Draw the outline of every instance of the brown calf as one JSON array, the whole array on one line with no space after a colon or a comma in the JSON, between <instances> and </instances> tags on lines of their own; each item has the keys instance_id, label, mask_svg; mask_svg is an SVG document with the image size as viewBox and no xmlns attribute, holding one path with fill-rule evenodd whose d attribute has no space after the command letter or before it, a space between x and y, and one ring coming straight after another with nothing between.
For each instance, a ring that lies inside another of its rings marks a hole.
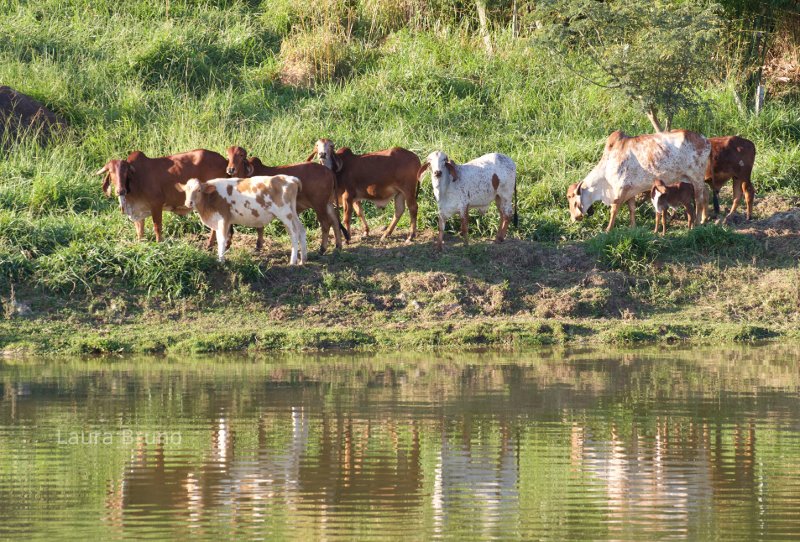
<instances>
[{"instance_id":1,"label":"brown calf","mask_svg":"<svg viewBox=\"0 0 800 542\"><path fill-rule=\"evenodd\" d=\"M369 200L382 209L393 198L395 206L394 218L383 234L382 240L391 235L402 215L407 204L411 221L411 231L406 241L410 241L415 237L417 225L417 195L418 183L417 172L420 167L420 161L416 154L408 150L398 147L357 156L347 147L334 151L334 143L328 139L319 139L306 161L318 158L320 163L336 173L337 182L336 193L342 202L344 226L349 235L353 207L364 225L364 233L369 235L369 228L359 201Z\"/></svg>"},{"instance_id":2,"label":"brown calf","mask_svg":"<svg viewBox=\"0 0 800 542\"><path fill-rule=\"evenodd\" d=\"M658 233L659 218L660 216L662 227L662 235L666 233L666 213L667 209L672 208L677 209L681 207L685 207L688 218L688 226L690 229L694 226L695 220L695 193L693 185L687 182L681 182L667 186L661 179L656 179L653 184L650 194L655 213L656 220L654 233Z\"/></svg>"},{"instance_id":3,"label":"brown calf","mask_svg":"<svg viewBox=\"0 0 800 542\"><path fill-rule=\"evenodd\" d=\"M199 149L188 152L159 158L149 158L140 151L131 152L126 160L110 160L95 174L105 174L102 189L107 196L112 197L111 189L112 184L120 203L120 209L135 224L138 240L144 238L144 222L147 217L152 217L156 239L159 243L162 238L162 214L164 210L171 211L181 215L189 214L190 210L186 208L184 194L175 188L176 183L185 183L191 178L197 178L202 181L225 176L226 160L218 153L203 149ZM209 247L213 240L209 238Z\"/></svg>"},{"instance_id":4,"label":"brown calf","mask_svg":"<svg viewBox=\"0 0 800 542\"><path fill-rule=\"evenodd\" d=\"M349 234L340 223L337 211L334 205L336 179L334 174L328 169L318 164L303 162L295 164L271 167L266 166L256 157L247 158L247 151L241 147L233 146L227 149L228 160L226 172L229 176L240 177L286 175L297 177L301 181L302 187L297 197L296 205L298 213L310 208L314 210L316 214L321 227L321 245L319 250L321 254L327 250L329 230L333 228L336 248L342 248L341 235L343 231L349 242ZM263 230L259 230L259 247L262 242Z\"/></svg>"},{"instance_id":5,"label":"brown calf","mask_svg":"<svg viewBox=\"0 0 800 542\"><path fill-rule=\"evenodd\" d=\"M712 186L714 211L718 215L720 211L719 202L719 192L721 188L728 180L733 179L733 202L729 213L725 218L726 223L736 210L743 194L745 199L747 219L751 220L752 208L755 192L751 179L751 175L757 149L752 141L738 136L710 137L711 153L704 180Z\"/></svg>"}]
</instances>

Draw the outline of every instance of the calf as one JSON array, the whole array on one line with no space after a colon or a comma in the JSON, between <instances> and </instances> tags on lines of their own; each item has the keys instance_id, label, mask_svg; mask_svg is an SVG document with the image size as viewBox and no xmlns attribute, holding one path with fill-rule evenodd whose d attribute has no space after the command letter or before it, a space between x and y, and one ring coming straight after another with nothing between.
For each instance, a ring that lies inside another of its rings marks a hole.
<instances>
[{"instance_id":1,"label":"calf","mask_svg":"<svg viewBox=\"0 0 800 542\"><path fill-rule=\"evenodd\" d=\"M501 222L495 241L499 243L504 240L512 214L512 193L514 198L513 213L515 228L518 221L516 209L516 166L512 159L502 154L494 153L485 155L464 164L459 165L450 160L444 152L436 151L428 156L416 175L421 178L427 168L431 168L431 176L433 191L439 210L439 232L437 245L440 250L443 246L445 220L458 213L461 218L461 233L466 243L468 226L468 212L470 208L476 208L482 213L486 212L491 202L495 202L500 214Z\"/></svg>"},{"instance_id":2,"label":"calf","mask_svg":"<svg viewBox=\"0 0 800 542\"><path fill-rule=\"evenodd\" d=\"M341 232L344 232L346 239L349 240L349 234L344 228L339 220L338 214L334 204L336 179L334 173L322 165L304 162L288 165L270 167L266 166L256 157L248 158L246 149L236 146L227 148L227 155L228 159L226 171L229 176L242 177L248 177L254 175L290 175L298 178L302 185L296 204L298 213L310 208L316 213L321 229L321 240L320 253L324 253L327 249L330 229L333 228L336 249L342 247ZM259 230L259 246L263 233Z\"/></svg>"},{"instance_id":3,"label":"calf","mask_svg":"<svg viewBox=\"0 0 800 542\"><path fill-rule=\"evenodd\" d=\"M695 189L696 212L701 216L701 224L706 221L706 203L704 177L711 147L707 139L696 133L684 130L673 131L630 137L619 131L613 132L607 139L603 155L599 162L583 181L570 185L567 194L572 222L581 220L594 202L599 201L611 206L611 218L605 231L609 231L614 225L620 206L627 202L629 208L631 227L635 226L635 196L650 189L655 179L662 178L689 181Z\"/></svg>"},{"instance_id":4,"label":"calf","mask_svg":"<svg viewBox=\"0 0 800 542\"><path fill-rule=\"evenodd\" d=\"M223 262L231 225L239 224L251 227L262 228L276 217L286 226L292 245L290 265L303 264L306 260L306 233L297 215L296 199L302 185L297 178L285 175L261 176L249 178L229 178L213 179L204 183L197 179L191 179L185 184L176 183L175 189L185 194L185 207L197 210L203 223L216 233L219 261ZM298 248L301 256L298 263Z\"/></svg>"},{"instance_id":5,"label":"calf","mask_svg":"<svg viewBox=\"0 0 800 542\"><path fill-rule=\"evenodd\" d=\"M668 186L660 179L656 179L651 189L650 196L655 212L655 226L654 233L658 233L659 218L660 216L662 227L662 235L666 233L666 212L668 208L678 209L683 206L686 210L688 219L688 227L691 229L694 225L696 215L695 212L695 196L693 184L682 182Z\"/></svg>"},{"instance_id":6,"label":"calf","mask_svg":"<svg viewBox=\"0 0 800 542\"><path fill-rule=\"evenodd\" d=\"M752 208L755 192L751 179L751 175L757 149L752 141L738 136L710 137L711 152L705 175L705 181L711 185L713 196L714 212L718 215L720 211L719 202L719 192L721 188L729 179L733 179L733 202L730 210L724 221L728 221L736 210L743 194L745 199L747 219L751 220Z\"/></svg>"},{"instance_id":7,"label":"calf","mask_svg":"<svg viewBox=\"0 0 800 542\"><path fill-rule=\"evenodd\" d=\"M344 226L349 235L353 207L363 223L365 235L369 235L369 228L360 203L363 199L371 201L381 209L393 198L395 206L394 218L381 237L385 239L392 234L407 205L411 221L411 230L406 242L409 242L415 237L417 226L417 197L418 179L416 174L420 166L419 158L411 151L398 147L357 156L347 147L334 151L334 143L328 139L321 139L316 142L312 153L307 157L308 162L318 157L319 162L337 174L337 197L342 201Z\"/></svg>"},{"instance_id":8,"label":"calf","mask_svg":"<svg viewBox=\"0 0 800 542\"><path fill-rule=\"evenodd\" d=\"M145 218L152 217L156 239L159 243L162 238L162 214L164 210L171 211L181 215L189 214L189 210L184 206L185 200L184 195L175 188L176 183L184 183L191 178L197 178L202 181L225 176L227 161L218 153L203 149L199 149L188 152L159 158L150 158L140 151L131 152L125 160L110 160L95 174L104 174L102 189L105 194L110 197L112 184L119 201L121 211L135 224L138 241L143 239ZM209 247L214 239L209 239Z\"/></svg>"}]
</instances>

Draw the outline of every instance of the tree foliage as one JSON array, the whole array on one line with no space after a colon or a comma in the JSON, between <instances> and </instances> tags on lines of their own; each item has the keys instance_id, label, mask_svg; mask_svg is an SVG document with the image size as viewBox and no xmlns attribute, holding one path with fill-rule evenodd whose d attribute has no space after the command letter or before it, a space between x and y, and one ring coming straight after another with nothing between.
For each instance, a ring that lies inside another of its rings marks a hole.
<instances>
[{"instance_id":1,"label":"tree foliage","mask_svg":"<svg viewBox=\"0 0 800 542\"><path fill-rule=\"evenodd\" d=\"M718 5L711 3L671 2L646 0L543 0L537 6L536 15L543 25L534 38L563 59L564 65L580 76L598 85L621 92L637 103L648 116L656 130L662 130L659 114L667 118L664 128L669 129L675 114L681 110L693 110L703 103L698 91L704 81L713 74L715 66L712 56L720 36L721 22Z\"/></svg>"}]
</instances>

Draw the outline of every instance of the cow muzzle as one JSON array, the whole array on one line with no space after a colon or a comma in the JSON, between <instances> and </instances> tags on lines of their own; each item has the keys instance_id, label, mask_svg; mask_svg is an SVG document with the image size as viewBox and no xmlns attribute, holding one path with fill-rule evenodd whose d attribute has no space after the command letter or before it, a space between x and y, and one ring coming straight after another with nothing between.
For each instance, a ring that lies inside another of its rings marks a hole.
<instances>
[{"instance_id":1,"label":"cow muzzle","mask_svg":"<svg viewBox=\"0 0 800 542\"><path fill-rule=\"evenodd\" d=\"M434 177L439 178L441 178L443 174L442 170L438 170L433 172Z\"/></svg>"},{"instance_id":2,"label":"cow muzzle","mask_svg":"<svg viewBox=\"0 0 800 542\"><path fill-rule=\"evenodd\" d=\"M229 167L226 169L226 173L230 176L232 176L235 174L236 170L234 167Z\"/></svg>"}]
</instances>

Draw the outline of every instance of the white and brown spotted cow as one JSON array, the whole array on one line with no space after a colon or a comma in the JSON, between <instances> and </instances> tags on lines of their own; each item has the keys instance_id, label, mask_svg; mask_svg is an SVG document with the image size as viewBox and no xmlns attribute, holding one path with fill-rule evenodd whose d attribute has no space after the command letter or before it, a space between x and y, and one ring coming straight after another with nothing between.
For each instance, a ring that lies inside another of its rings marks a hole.
<instances>
[{"instance_id":1,"label":"white and brown spotted cow","mask_svg":"<svg viewBox=\"0 0 800 542\"><path fill-rule=\"evenodd\" d=\"M185 193L185 206L190 209L196 209L200 216L202 222L216 233L219 261L223 262L231 224L237 224L257 228L265 226L276 217L286 226L292 245L290 265L303 264L306 260L307 246L305 229L297 216L296 205L297 195L301 188L301 182L295 177L284 175L275 176L257 176L249 178L221 178L202 182L197 179L191 179L185 184L175 184L176 188ZM298 250L300 255L298 262Z\"/></svg>"},{"instance_id":2,"label":"white and brown spotted cow","mask_svg":"<svg viewBox=\"0 0 800 542\"><path fill-rule=\"evenodd\" d=\"M670 184L685 181L694 187L696 208L701 224L707 220L707 205L705 187L705 173L712 145L702 135L686 130L675 130L668 132L663 132L630 137L620 131L615 131L608 137L601 160L582 182L570 185L567 192L572 221L581 220L594 202L601 201L612 208L607 232L613 227L620 206L628 202L631 226L635 226L635 197L642 192L649 191L656 179L662 179Z\"/></svg>"},{"instance_id":3,"label":"white and brown spotted cow","mask_svg":"<svg viewBox=\"0 0 800 542\"><path fill-rule=\"evenodd\" d=\"M468 230L468 213L471 208L477 209L484 215L492 201L496 203L501 219L495 242L503 242L512 216L516 227L517 223L516 200L516 165L510 157L497 153L489 153L464 164L456 164L443 151L435 151L428 156L417 173L417 177L421 178L426 169L430 168L433 190L439 211L439 232L437 245L440 250L443 246L445 221L457 213L461 218L461 233L466 243Z\"/></svg>"}]
</instances>

